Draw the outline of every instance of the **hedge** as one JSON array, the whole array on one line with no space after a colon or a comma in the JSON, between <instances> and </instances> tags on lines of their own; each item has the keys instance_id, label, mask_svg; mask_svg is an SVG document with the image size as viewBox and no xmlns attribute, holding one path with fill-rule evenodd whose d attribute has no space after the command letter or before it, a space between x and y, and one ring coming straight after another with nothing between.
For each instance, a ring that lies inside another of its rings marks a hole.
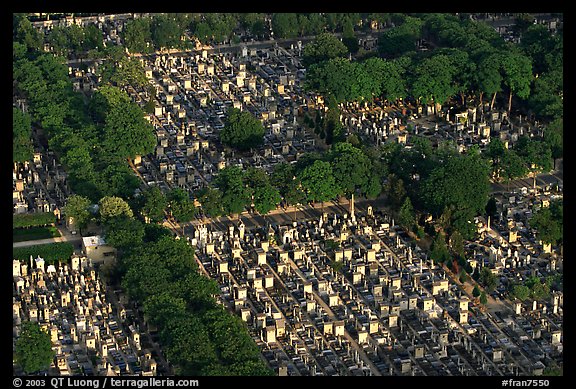
<instances>
[{"instance_id":1,"label":"hedge","mask_svg":"<svg viewBox=\"0 0 576 389\"><path fill-rule=\"evenodd\" d=\"M25 261L29 261L30 256L36 258L39 256L44 259L46 264L54 264L59 262L57 261L68 261L74 252L74 247L71 243L65 242L59 242L55 243L17 248L13 248L13 259Z\"/></svg>"},{"instance_id":2,"label":"hedge","mask_svg":"<svg viewBox=\"0 0 576 389\"><path fill-rule=\"evenodd\" d=\"M56 215L52 212L45 212L41 213L35 213L21 214L13 215L13 228L20 228L40 226L44 226L52 224L56 222Z\"/></svg>"}]
</instances>

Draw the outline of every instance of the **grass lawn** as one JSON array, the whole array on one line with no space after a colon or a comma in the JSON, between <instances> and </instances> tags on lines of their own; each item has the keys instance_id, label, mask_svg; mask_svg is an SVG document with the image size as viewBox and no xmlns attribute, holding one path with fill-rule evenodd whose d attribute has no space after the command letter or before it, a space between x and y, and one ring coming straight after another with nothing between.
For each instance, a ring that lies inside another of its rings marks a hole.
<instances>
[{"instance_id":1,"label":"grass lawn","mask_svg":"<svg viewBox=\"0 0 576 389\"><path fill-rule=\"evenodd\" d=\"M39 227L23 228L13 229L13 242L17 242L33 240L42 239L52 238L61 236L57 228L53 226L47 227Z\"/></svg>"}]
</instances>

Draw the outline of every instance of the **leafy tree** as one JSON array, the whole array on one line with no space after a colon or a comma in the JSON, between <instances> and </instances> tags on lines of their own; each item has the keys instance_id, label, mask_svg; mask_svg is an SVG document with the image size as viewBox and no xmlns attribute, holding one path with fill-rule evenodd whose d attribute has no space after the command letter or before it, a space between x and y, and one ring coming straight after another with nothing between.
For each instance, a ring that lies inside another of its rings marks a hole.
<instances>
[{"instance_id":1,"label":"leafy tree","mask_svg":"<svg viewBox=\"0 0 576 389\"><path fill-rule=\"evenodd\" d=\"M532 87L531 94L528 99L528 105L538 117L547 120L559 119L563 117L563 70L555 70L539 75L534 80Z\"/></svg>"},{"instance_id":2,"label":"leafy tree","mask_svg":"<svg viewBox=\"0 0 576 389\"><path fill-rule=\"evenodd\" d=\"M88 208L91 204L91 201L87 198L76 194L71 196L67 199L65 207L63 209L64 214L68 217L73 217L75 222L79 227L80 231L87 225L92 216Z\"/></svg>"},{"instance_id":3,"label":"leafy tree","mask_svg":"<svg viewBox=\"0 0 576 389\"><path fill-rule=\"evenodd\" d=\"M523 177L527 174L527 168L521 156L520 156L513 150L509 150L501 157L500 162L502 171L501 175L508 182L516 178Z\"/></svg>"},{"instance_id":4,"label":"leafy tree","mask_svg":"<svg viewBox=\"0 0 576 389\"><path fill-rule=\"evenodd\" d=\"M156 15L151 22L151 37L155 47L158 49L179 47L180 45L181 38L184 32L182 28L172 15Z\"/></svg>"},{"instance_id":5,"label":"leafy tree","mask_svg":"<svg viewBox=\"0 0 576 389\"><path fill-rule=\"evenodd\" d=\"M131 218L134 216L132 210L126 201L119 197L111 196L106 196L99 200L99 211L102 221L106 222L115 217L124 216Z\"/></svg>"},{"instance_id":6,"label":"leafy tree","mask_svg":"<svg viewBox=\"0 0 576 389\"><path fill-rule=\"evenodd\" d=\"M28 161L32 158L33 148L31 138L31 120L29 115L21 111L19 108L13 107L13 155L12 157L14 162L23 162Z\"/></svg>"},{"instance_id":7,"label":"leafy tree","mask_svg":"<svg viewBox=\"0 0 576 389\"><path fill-rule=\"evenodd\" d=\"M245 173L244 178L248 187L252 189L253 193L253 203L256 210L261 214L265 214L276 208L280 202L281 198L278 190L270 183L270 179L264 170L256 168L249 168Z\"/></svg>"},{"instance_id":8,"label":"leafy tree","mask_svg":"<svg viewBox=\"0 0 576 389\"><path fill-rule=\"evenodd\" d=\"M143 240L146 243L151 242L155 242L165 237L172 237L171 231L165 227L159 224L150 223L144 225L144 230L145 234Z\"/></svg>"},{"instance_id":9,"label":"leafy tree","mask_svg":"<svg viewBox=\"0 0 576 389\"><path fill-rule=\"evenodd\" d=\"M228 115L225 121L225 126L220 133L220 139L223 144L242 150L247 150L251 148L256 147L262 144L265 131L262 123L251 114L251 113L234 108L230 108L228 111Z\"/></svg>"},{"instance_id":10,"label":"leafy tree","mask_svg":"<svg viewBox=\"0 0 576 389\"><path fill-rule=\"evenodd\" d=\"M300 179L297 175L293 165L288 163L275 164L270 180L271 184L277 188L278 188L280 194L286 203L292 205L303 204L306 200L306 196L301 185Z\"/></svg>"},{"instance_id":11,"label":"leafy tree","mask_svg":"<svg viewBox=\"0 0 576 389\"><path fill-rule=\"evenodd\" d=\"M222 205L222 194L220 190L216 188L207 187L203 189L198 193L197 198L201 205L202 211L206 214L213 218L223 215L225 212Z\"/></svg>"},{"instance_id":12,"label":"leafy tree","mask_svg":"<svg viewBox=\"0 0 576 389\"><path fill-rule=\"evenodd\" d=\"M403 76L404 70L398 61L382 60L381 58L373 57L361 62L370 80L369 89L363 94L367 99L370 95L377 96L381 95L391 102L406 96L406 84Z\"/></svg>"},{"instance_id":13,"label":"leafy tree","mask_svg":"<svg viewBox=\"0 0 576 389\"><path fill-rule=\"evenodd\" d=\"M387 195L391 206L394 209L399 209L404 202L405 201L406 191L403 180L392 173L387 176L387 181L384 187L384 191Z\"/></svg>"},{"instance_id":14,"label":"leafy tree","mask_svg":"<svg viewBox=\"0 0 576 389\"><path fill-rule=\"evenodd\" d=\"M327 201L336 197L340 192L339 185L336 183L330 163L316 159L313 164L305 168L300 175L301 182L308 201Z\"/></svg>"},{"instance_id":15,"label":"leafy tree","mask_svg":"<svg viewBox=\"0 0 576 389\"><path fill-rule=\"evenodd\" d=\"M484 286L485 290L489 292L490 294L496 288L498 281L496 275L492 273L492 271L487 267L483 267L480 272L480 280L479 278L480 283Z\"/></svg>"},{"instance_id":16,"label":"leafy tree","mask_svg":"<svg viewBox=\"0 0 576 389\"><path fill-rule=\"evenodd\" d=\"M306 75L305 88L327 95L333 95L337 102L352 101L358 100L367 96L371 96L371 85L374 81L370 79L363 66L355 62L351 62L347 59L343 58L335 58L316 64L311 65L307 71Z\"/></svg>"},{"instance_id":17,"label":"leafy tree","mask_svg":"<svg viewBox=\"0 0 576 389\"><path fill-rule=\"evenodd\" d=\"M431 249L430 256L434 261L436 263L444 263L450 259L450 254L447 247L446 242L445 233L440 233L436 235L436 236L432 244Z\"/></svg>"},{"instance_id":18,"label":"leafy tree","mask_svg":"<svg viewBox=\"0 0 576 389\"><path fill-rule=\"evenodd\" d=\"M128 20L125 25L123 31L124 44L130 52L143 53L147 53L151 52L153 48L151 30L151 18L139 18L137 19Z\"/></svg>"},{"instance_id":19,"label":"leafy tree","mask_svg":"<svg viewBox=\"0 0 576 389\"><path fill-rule=\"evenodd\" d=\"M343 43L351 54L354 55L358 52L360 47L358 41L358 39L355 34L353 25L350 21L343 26L342 44Z\"/></svg>"},{"instance_id":20,"label":"leafy tree","mask_svg":"<svg viewBox=\"0 0 576 389\"><path fill-rule=\"evenodd\" d=\"M523 301L529 298L530 294L530 288L525 285L514 285L512 291L513 296L518 299L522 301Z\"/></svg>"},{"instance_id":21,"label":"leafy tree","mask_svg":"<svg viewBox=\"0 0 576 389\"><path fill-rule=\"evenodd\" d=\"M410 51L415 51L417 41L421 38L422 34L423 21L414 17L406 16L402 24L394 27L381 34L378 40L378 49L380 54L385 57L396 57Z\"/></svg>"},{"instance_id":22,"label":"leafy tree","mask_svg":"<svg viewBox=\"0 0 576 389\"><path fill-rule=\"evenodd\" d=\"M167 198L168 206L173 216L180 222L187 222L193 219L196 212L196 208L187 191L183 189L179 188L175 188L168 192Z\"/></svg>"},{"instance_id":23,"label":"leafy tree","mask_svg":"<svg viewBox=\"0 0 576 389\"><path fill-rule=\"evenodd\" d=\"M530 59L522 54L511 52L507 55L503 56L502 60L503 78L504 84L508 87L509 93L508 112L511 113L512 99L512 95L514 94L523 99L529 98L530 90L530 86L533 77L532 70L532 65Z\"/></svg>"},{"instance_id":24,"label":"leafy tree","mask_svg":"<svg viewBox=\"0 0 576 389\"><path fill-rule=\"evenodd\" d=\"M307 68L312 64L319 63L333 58L344 57L347 55L348 51L347 47L335 36L329 33L321 33L310 43L304 46L302 63Z\"/></svg>"},{"instance_id":25,"label":"leafy tree","mask_svg":"<svg viewBox=\"0 0 576 389\"><path fill-rule=\"evenodd\" d=\"M168 201L166 197L158 187L155 186L148 189L143 192L143 200L142 213L149 218L153 222L157 223L163 220L165 215L165 211L168 205Z\"/></svg>"},{"instance_id":26,"label":"leafy tree","mask_svg":"<svg viewBox=\"0 0 576 389\"><path fill-rule=\"evenodd\" d=\"M244 173L239 167L233 166L229 166L220 171L216 180L216 184L222 195L222 205L226 214L238 214L242 212L246 206L250 205L252 192L244 183Z\"/></svg>"},{"instance_id":27,"label":"leafy tree","mask_svg":"<svg viewBox=\"0 0 576 389\"><path fill-rule=\"evenodd\" d=\"M456 254L458 258L464 258L465 253L464 248L464 240L461 234L457 229L456 231L454 231L450 237L450 247L453 253Z\"/></svg>"},{"instance_id":28,"label":"leafy tree","mask_svg":"<svg viewBox=\"0 0 576 389\"><path fill-rule=\"evenodd\" d=\"M457 89L452 82L456 74L456 70L449 56L442 54L438 54L429 58L425 58L421 62L417 64L414 70L414 80L412 84L412 95L425 104L431 101L441 104L445 102L456 93Z\"/></svg>"},{"instance_id":29,"label":"leafy tree","mask_svg":"<svg viewBox=\"0 0 576 389\"><path fill-rule=\"evenodd\" d=\"M14 349L15 362L28 374L37 372L47 370L50 365L55 354L51 348L51 344L50 335L41 328L38 323L27 321L21 322L21 330Z\"/></svg>"},{"instance_id":30,"label":"leafy tree","mask_svg":"<svg viewBox=\"0 0 576 389\"><path fill-rule=\"evenodd\" d=\"M479 97L479 101L482 105L482 97L484 93L492 95L492 100L490 108L492 110L497 93L501 91L502 80L502 76L500 72L502 57L500 53L494 52L493 51L483 55L479 60L476 75L476 82L477 88L480 93Z\"/></svg>"},{"instance_id":31,"label":"leafy tree","mask_svg":"<svg viewBox=\"0 0 576 389\"><path fill-rule=\"evenodd\" d=\"M106 222L105 237L106 243L120 250L131 250L142 243L145 235L144 225L139 220L122 215L120 216L114 217Z\"/></svg>"},{"instance_id":32,"label":"leafy tree","mask_svg":"<svg viewBox=\"0 0 576 389\"><path fill-rule=\"evenodd\" d=\"M13 22L14 40L26 46L29 53L30 52L37 51L41 49L42 45L42 37L39 32L32 24L28 19L25 14L13 14Z\"/></svg>"},{"instance_id":33,"label":"leafy tree","mask_svg":"<svg viewBox=\"0 0 576 389\"><path fill-rule=\"evenodd\" d=\"M552 157L555 161L563 156L564 152L564 118L559 118L548 124L548 125L544 130L544 142L550 146L550 150L552 153Z\"/></svg>"},{"instance_id":34,"label":"leafy tree","mask_svg":"<svg viewBox=\"0 0 576 389\"><path fill-rule=\"evenodd\" d=\"M480 296L481 292L477 285L475 285L473 289L472 294L474 297L478 297Z\"/></svg>"},{"instance_id":35,"label":"leafy tree","mask_svg":"<svg viewBox=\"0 0 576 389\"><path fill-rule=\"evenodd\" d=\"M107 151L123 158L133 158L137 155L144 155L152 152L156 144L156 139L152 125L145 119L142 109L136 104L132 102L127 94L117 88L110 86L102 86L97 93L101 93L106 99L107 107L104 126L103 130L104 134L103 145Z\"/></svg>"},{"instance_id":36,"label":"leafy tree","mask_svg":"<svg viewBox=\"0 0 576 389\"><path fill-rule=\"evenodd\" d=\"M409 230L416 224L416 215L409 196L406 196L404 202L399 211L399 224L405 228Z\"/></svg>"},{"instance_id":37,"label":"leafy tree","mask_svg":"<svg viewBox=\"0 0 576 389\"><path fill-rule=\"evenodd\" d=\"M539 239L546 243L555 244L561 240L563 236L563 228L562 207L561 202L555 205L553 204L549 207L543 207L534 214L530 220L530 226L536 229Z\"/></svg>"},{"instance_id":38,"label":"leafy tree","mask_svg":"<svg viewBox=\"0 0 576 389\"><path fill-rule=\"evenodd\" d=\"M293 13L275 13L272 17L271 24L272 30L276 38L293 38L297 37L298 33L298 21L297 14Z\"/></svg>"},{"instance_id":39,"label":"leafy tree","mask_svg":"<svg viewBox=\"0 0 576 389\"><path fill-rule=\"evenodd\" d=\"M475 155L458 155L452 157L434 169L424 183L422 189L422 196L428 210L437 215L444 211L445 207L453 207L459 211L461 215L472 216L483 213L488 197L489 188L488 167L484 160Z\"/></svg>"},{"instance_id":40,"label":"leafy tree","mask_svg":"<svg viewBox=\"0 0 576 389\"><path fill-rule=\"evenodd\" d=\"M94 23L84 27L84 39L82 43L82 48L84 51L97 50L103 50L103 33Z\"/></svg>"},{"instance_id":41,"label":"leafy tree","mask_svg":"<svg viewBox=\"0 0 576 389\"><path fill-rule=\"evenodd\" d=\"M480 296L479 300L482 305L486 305L488 301L487 297L485 292L483 291Z\"/></svg>"}]
</instances>

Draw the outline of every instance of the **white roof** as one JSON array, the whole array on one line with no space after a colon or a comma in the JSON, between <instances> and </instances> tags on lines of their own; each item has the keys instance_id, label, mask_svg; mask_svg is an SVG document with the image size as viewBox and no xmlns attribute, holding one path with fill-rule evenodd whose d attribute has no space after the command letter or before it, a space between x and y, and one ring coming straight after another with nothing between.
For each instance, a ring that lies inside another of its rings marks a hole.
<instances>
[{"instance_id":1,"label":"white roof","mask_svg":"<svg viewBox=\"0 0 576 389\"><path fill-rule=\"evenodd\" d=\"M94 236L82 237L84 247L93 247L105 245L105 241L104 240L101 236L98 235Z\"/></svg>"}]
</instances>

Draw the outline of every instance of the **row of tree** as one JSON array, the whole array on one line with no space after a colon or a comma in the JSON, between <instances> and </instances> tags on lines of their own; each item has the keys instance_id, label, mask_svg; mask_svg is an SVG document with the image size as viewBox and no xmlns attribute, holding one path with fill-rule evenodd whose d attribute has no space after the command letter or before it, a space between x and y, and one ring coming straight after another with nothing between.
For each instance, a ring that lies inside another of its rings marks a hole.
<instances>
[{"instance_id":1,"label":"row of tree","mask_svg":"<svg viewBox=\"0 0 576 389\"><path fill-rule=\"evenodd\" d=\"M411 97L424 104L432 102L443 104L459 94L461 105L467 105L467 96L473 96L476 103L482 103L484 95L491 96L493 106L497 93L508 91L507 109L511 110L513 95L523 99L523 104L541 118L550 120L561 117L563 88L562 79L562 33L553 34L540 24L528 27L520 45L505 42L493 28L484 23L471 20L461 20L454 16L441 14L425 14L418 17L407 16L397 21L398 25L384 32L379 38L380 58L370 58L361 62L347 60L348 50L336 37L323 34L305 47L303 62L307 68L306 84L308 89L335 96L338 102L362 100L371 100L373 96L381 96L390 101ZM417 44L425 37L433 42L434 50L416 51Z\"/></svg>"},{"instance_id":2,"label":"row of tree","mask_svg":"<svg viewBox=\"0 0 576 389\"><path fill-rule=\"evenodd\" d=\"M14 42L13 74L17 91L27 99L31 121L40 127L48 139L49 147L58 154L69 175L69 183L74 192L87 196L95 201L106 195L127 197L132 195L140 183L127 164L126 159L152 152L157 144L152 125L145 120L143 111L124 91L110 83L102 86L87 101L78 93L73 91L64 59L48 53L27 52L23 43ZM18 153L14 156L20 159L27 156L28 147L23 134L28 123L17 112L15 116L16 123L14 131L18 133ZM125 83L130 81L121 76ZM136 60L129 60L129 64Z\"/></svg>"}]
</instances>

